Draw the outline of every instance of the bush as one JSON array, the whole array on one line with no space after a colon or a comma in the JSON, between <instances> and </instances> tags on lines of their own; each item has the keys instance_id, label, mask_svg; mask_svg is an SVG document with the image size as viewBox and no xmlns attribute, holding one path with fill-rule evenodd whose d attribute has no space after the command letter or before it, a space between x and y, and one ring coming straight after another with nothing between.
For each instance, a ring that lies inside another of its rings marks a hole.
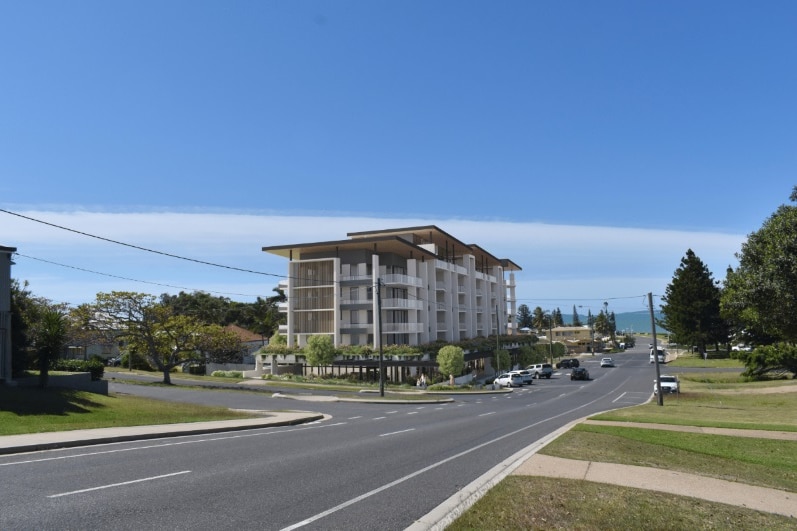
<instances>
[{"instance_id":1,"label":"bush","mask_svg":"<svg viewBox=\"0 0 797 531\"><path fill-rule=\"evenodd\" d=\"M104 366L102 362L94 359L88 361L71 359L67 360L60 359L54 361L52 364L51 369L55 371L72 372L90 372L92 380L101 380L104 374Z\"/></svg>"},{"instance_id":2,"label":"bush","mask_svg":"<svg viewBox=\"0 0 797 531\"><path fill-rule=\"evenodd\" d=\"M224 370L218 370L212 372L211 376L217 377L234 378L243 378L243 374L242 371Z\"/></svg>"}]
</instances>

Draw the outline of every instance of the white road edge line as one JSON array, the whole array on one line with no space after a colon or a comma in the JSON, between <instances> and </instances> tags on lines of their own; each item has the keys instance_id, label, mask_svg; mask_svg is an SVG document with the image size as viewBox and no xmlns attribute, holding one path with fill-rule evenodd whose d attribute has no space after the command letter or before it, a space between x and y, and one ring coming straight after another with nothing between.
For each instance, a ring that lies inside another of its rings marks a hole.
<instances>
[{"instance_id":1,"label":"white road edge line","mask_svg":"<svg viewBox=\"0 0 797 531\"><path fill-rule=\"evenodd\" d=\"M95 487L57 494L47 496L47 498L55 498L93 491L116 487L121 486L160 479L189 473L192 471L182 471L173 473L134 480L118 483Z\"/></svg>"}]
</instances>

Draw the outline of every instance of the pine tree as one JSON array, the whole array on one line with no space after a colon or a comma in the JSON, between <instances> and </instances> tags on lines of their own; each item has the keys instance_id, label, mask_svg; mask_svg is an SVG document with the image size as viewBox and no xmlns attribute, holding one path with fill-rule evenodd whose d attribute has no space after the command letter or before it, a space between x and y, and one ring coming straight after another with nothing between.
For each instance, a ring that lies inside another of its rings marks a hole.
<instances>
[{"instance_id":1,"label":"pine tree","mask_svg":"<svg viewBox=\"0 0 797 531\"><path fill-rule=\"evenodd\" d=\"M664 303L661 307L663 316L662 325L671 332L678 343L697 346L703 353L708 343L727 341L727 333L720 315L720 291L708 269L692 250L688 249L673 277L672 282L665 288L665 295L662 299Z\"/></svg>"}]
</instances>

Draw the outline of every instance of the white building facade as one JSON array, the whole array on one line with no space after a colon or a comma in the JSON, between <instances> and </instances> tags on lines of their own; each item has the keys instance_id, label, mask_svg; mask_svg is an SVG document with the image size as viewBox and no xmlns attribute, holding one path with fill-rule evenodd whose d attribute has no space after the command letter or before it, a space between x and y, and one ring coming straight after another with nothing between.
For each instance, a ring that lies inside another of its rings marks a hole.
<instances>
[{"instance_id":1,"label":"white building facade","mask_svg":"<svg viewBox=\"0 0 797 531\"><path fill-rule=\"evenodd\" d=\"M289 258L287 279L279 284L288 298L282 308L287 314L287 324L279 331L287 337L289 346L304 346L311 335L330 335L335 346L368 345L377 348L383 344L423 345L438 340L454 342L477 337L513 334L516 311L514 272L522 269L509 260L497 258L477 245L464 243L435 226L424 226L364 232L349 233L346 240L263 247L263 251Z\"/></svg>"}]
</instances>

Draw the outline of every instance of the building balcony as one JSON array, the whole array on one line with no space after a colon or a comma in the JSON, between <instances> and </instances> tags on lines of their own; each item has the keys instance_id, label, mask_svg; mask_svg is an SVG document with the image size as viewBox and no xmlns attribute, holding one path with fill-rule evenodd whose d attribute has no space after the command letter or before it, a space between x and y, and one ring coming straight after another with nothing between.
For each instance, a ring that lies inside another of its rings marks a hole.
<instances>
[{"instance_id":1,"label":"building balcony","mask_svg":"<svg viewBox=\"0 0 797 531\"><path fill-rule=\"evenodd\" d=\"M382 323L382 334L401 333L422 333L424 330L424 323Z\"/></svg>"},{"instance_id":2,"label":"building balcony","mask_svg":"<svg viewBox=\"0 0 797 531\"><path fill-rule=\"evenodd\" d=\"M341 282L353 283L364 284L373 282L373 277L370 275L346 275L339 278Z\"/></svg>"},{"instance_id":3,"label":"building balcony","mask_svg":"<svg viewBox=\"0 0 797 531\"><path fill-rule=\"evenodd\" d=\"M340 300L340 304L341 308L345 308L349 309L354 308L368 308L372 307L373 303L373 299L369 299L365 298L361 299L354 299L344 298Z\"/></svg>"},{"instance_id":4,"label":"building balcony","mask_svg":"<svg viewBox=\"0 0 797 531\"><path fill-rule=\"evenodd\" d=\"M385 285L397 285L415 287L419 288L423 287L423 282L421 278L402 274L388 274L381 278Z\"/></svg>"},{"instance_id":5,"label":"building balcony","mask_svg":"<svg viewBox=\"0 0 797 531\"><path fill-rule=\"evenodd\" d=\"M382 309L399 309L422 310L424 305L424 301L417 299L388 298L382 300Z\"/></svg>"}]
</instances>

